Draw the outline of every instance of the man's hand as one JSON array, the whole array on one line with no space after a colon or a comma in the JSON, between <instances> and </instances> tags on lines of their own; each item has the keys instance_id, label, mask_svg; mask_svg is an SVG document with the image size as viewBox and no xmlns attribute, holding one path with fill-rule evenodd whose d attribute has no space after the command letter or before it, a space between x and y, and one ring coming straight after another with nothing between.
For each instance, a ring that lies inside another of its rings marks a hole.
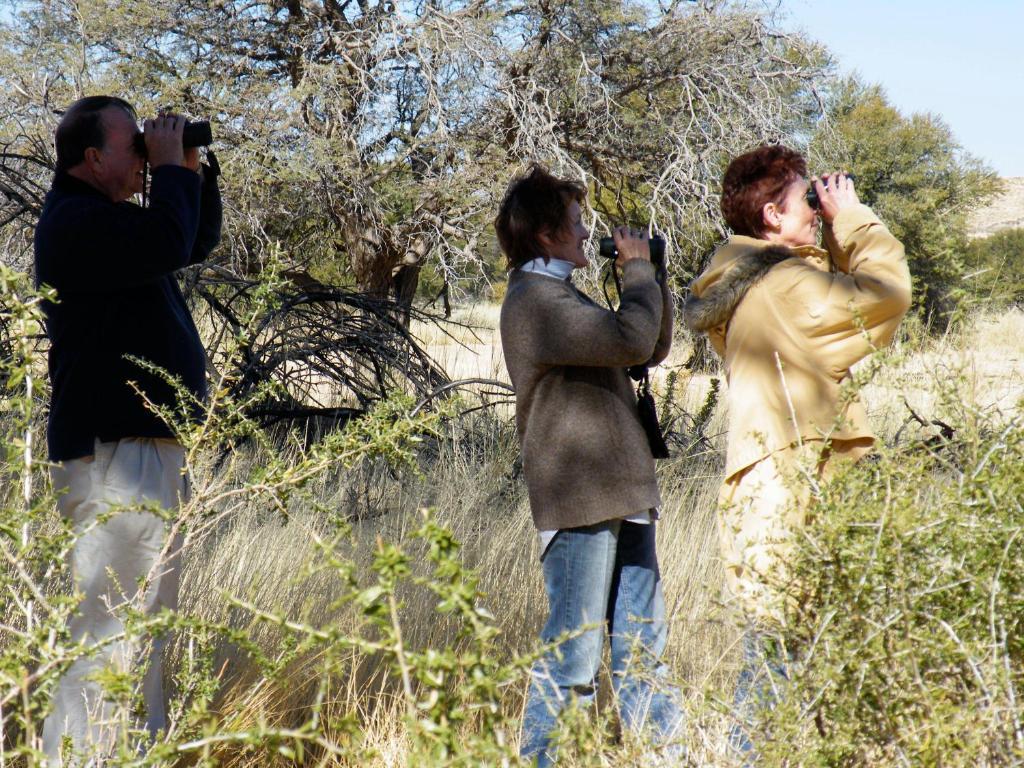
<instances>
[{"instance_id":1,"label":"man's hand","mask_svg":"<svg viewBox=\"0 0 1024 768\"><path fill-rule=\"evenodd\" d=\"M186 166L186 160L183 148L183 134L185 119L179 115L171 114L161 114L153 119L146 120L144 124L144 134L149 162L154 169L164 165ZM198 170L198 154L195 158L196 166L194 170Z\"/></svg>"},{"instance_id":2,"label":"man's hand","mask_svg":"<svg viewBox=\"0 0 1024 768\"><path fill-rule=\"evenodd\" d=\"M814 177L812 182L818 195L822 219L827 223L831 223L840 211L860 204L853 182L845 173L837 172L832 174L823 174L821 179Z\"/></svg>"},{"instance_id":3,"label":"man's hand","mask_svg":"<svg viewBox=\"0 0 1024 768\"><path fill-rule=\"evenodd\" d=\"M621 267L627 262L634 259L650 260L650 254L647 231L643 230L633 230L624 226L613 229L613 236L618 254L616 261L617 265Z\"/></svg>"}]
</instances>

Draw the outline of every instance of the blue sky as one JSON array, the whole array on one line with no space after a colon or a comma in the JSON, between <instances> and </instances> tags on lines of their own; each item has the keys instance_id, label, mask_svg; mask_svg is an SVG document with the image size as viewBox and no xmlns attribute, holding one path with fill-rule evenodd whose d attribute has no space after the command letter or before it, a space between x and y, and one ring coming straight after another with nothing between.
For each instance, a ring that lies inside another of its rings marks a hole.
<instances>
[{"instance_id":1,"label":"blue sky","mask_svg":"<svg viewBox=\"0 0 1024 768\"><path fill-rule=\"evenodd\" d=\"M988 162L1001 176L1024 176L1024 0L783 0L780 22L785 29L800 29L832 49L843 72L857 72L867 81L883 85L892 103L905 113L928 112L942 116L966 150Z\"/></svg>"}]
</instances>

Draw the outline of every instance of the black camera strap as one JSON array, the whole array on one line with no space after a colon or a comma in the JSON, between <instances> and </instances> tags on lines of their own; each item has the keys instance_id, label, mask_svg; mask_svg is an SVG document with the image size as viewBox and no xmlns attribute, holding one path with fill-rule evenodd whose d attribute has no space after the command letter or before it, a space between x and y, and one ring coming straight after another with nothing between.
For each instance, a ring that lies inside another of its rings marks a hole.
<instances>
[{"instance_id":1,"label":"black camera strap","mask_svg":"<svg viewBox=\"0 0 1024 768\"><path fill-rule=\"evenodd\" d=\"M657 414L655 401L650 388L649 368L641 364L626 369L628 376L637 383L636 395L637 399L638 417L643 428L654 459L665 459L671 457L663 435ZM621 283L613 261L609 261L608 267L616 286L617 294L621 298ZM608 276L606 273L602 286L606 301L611 311L616 311L607 290Z\"/></svg>"},{"instance_id":2,"label":"black camera strap","mask_svg":"<svg viewBox=\"0 0 1024 768\"><path fill-rule=\"evenodd\" d=\"M670 454L662 432L656 409L656 405L650 387L649 370L646 366L641 365L626 369L632 379L637 382L637 398L638 416L647 438L652 455L654 459L664 459L669 458Z\"/></svg>"},{"instance_id":3,"label":"black camera strap","mask_svg":"<svg viewBox=\"0 0 1024 768\"><path fill-rule=\"evenodd\" d=\"M212 178L218 178L221 174L221 168L218 160L212 148L208 147L206 149L206 167L204 171L205 176Z\"/></svg>"}]
</instances>

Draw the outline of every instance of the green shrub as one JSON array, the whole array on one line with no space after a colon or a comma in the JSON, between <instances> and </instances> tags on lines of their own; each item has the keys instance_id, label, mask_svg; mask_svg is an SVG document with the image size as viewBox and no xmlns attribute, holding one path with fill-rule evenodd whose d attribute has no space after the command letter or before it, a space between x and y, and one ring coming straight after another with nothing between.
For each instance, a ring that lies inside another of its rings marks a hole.
<instances>
[{"instance_id":1,"label":"green shrub","mask_svg":"<svg viewBox=\"0 0 1024 768\"><path fill-rule=\"evenodd\" d=\"M965 261L968 274L967 284L977 301L1003 306L1017 304L1024 300L1024 227L997 232L989 237L972 240L966 250Z\"/></svg>"},{"instance_id":2,"label":"green shrub","mask_svg":"<svg viewBox=\"0 0 1024 768\"><path fill-rule=\"evenodd\" d=\"M413 413L413 402L404 396L385 401L365 417L315 443L271 439L246 418L222 381L215 381L204 421L179 428L194 486L191 498L167 524L172 533L186 534L186 559L195 551L189 545L244 509L260 509L266 520L288 521L297 510L313 510L322 517L313 557L294 563L293 579L316 580L333 604L315 614L305 605L258 605L240 594L222 597L245 621L219 621L182 612L145 615L136 601L116 609L124 627L124 639L144 647L152 638L173 632L182 651L168 667L174 679L167 732L152 746L138 721L140 668L126 674L105 670L100 681L127 727L104 765L291 765L322 760L340 764L364 764L374 752L361 738L371 694L337 695L370 668L397 705L410 765L467 766L514 763L516 721L503 702L512 686L520 683L533 657L512 655L499 646L496 622L486 610L476 575L462 564L455 538L426 511L410 543L401 548L378 538L367 569L359 570L357 559L368 559L353 540L346 511L326 505L317 494L338 469L370 458L414 470L417 448L445 416L443 409ZM5 616L0 630L0 762L19 766L39 764L38 741L56 681L75 659L94 650L93 640L72 643L65 624L76 603L64 558L74 539L68 525L57 518L46 464L36 455L42 424L40 403L45 395L42 356L35 343L41 332L40 297L29 288L27 276L0 267L0 323L7 331L11 354L0 361L5 389L0 405L0 429L5 449L0 455L0 608ZM225 668L213 664L216 647L228 646L259 679L250 690L304 688L314 692L300 711L251 708L249 722L216 706ZM428 605L434 624L445 626L453 642L445 648L413 642L403 622L406 598ZM249 451L220 452L245 437ZM266 643L262 628L271 627L273 642ZM235 340L243 349L247 330Z\"/></svg>"},{"instance_id":3,"label":"green shrub","mask_svg":"<svg viewBox=\"0 0 1024 768\"><path fill-rule=\"evenodd\" d=\"M947 420L956 430L892 448L875 461L867 461L822 488L813 506L813 522L797 570L803 591L785 641L798 660L792 694L765 719L762 742L768 764L982 766L1019 764L1024 755L1020 699L1024 661L1024 571L1019 567L1024 558L1024 426L1018 416L1008 421L967 408L952 390L946 396Z\"/></svg>"}]
</instances>

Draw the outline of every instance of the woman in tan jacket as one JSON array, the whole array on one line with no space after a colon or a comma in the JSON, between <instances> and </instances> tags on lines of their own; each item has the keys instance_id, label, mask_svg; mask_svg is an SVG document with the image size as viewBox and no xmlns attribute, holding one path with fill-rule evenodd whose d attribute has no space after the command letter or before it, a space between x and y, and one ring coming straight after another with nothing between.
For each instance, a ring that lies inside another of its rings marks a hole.
<instances>
[{"instance_id":1,"label":"woman in tan jacket","mask_svg":"<svg viewBox=\"0 0 1024 768\"><path fill-rule=\"evenodd\" d=\"M732 160L724 176L721 206L726 221L735 234L717 250L706 270L694 281L683 312L686 325L707 335L724 362L728 384L729 424L725 479L719 498L719 532L728 590L757 632L779 626L788 577L785 568L795 530L802 526L811 482L827 475L840 459L856 460L869 451L874 439L860 401L841 392L853 365L890 342L911 301L911 281L902 246L869 208L859 202L852 179L840 172L811 180L819 208L810 205L806 163L796 151L777 145L761 147ZM819 216L825 248L818 247Z\"/></svg>"}]
</instances>

